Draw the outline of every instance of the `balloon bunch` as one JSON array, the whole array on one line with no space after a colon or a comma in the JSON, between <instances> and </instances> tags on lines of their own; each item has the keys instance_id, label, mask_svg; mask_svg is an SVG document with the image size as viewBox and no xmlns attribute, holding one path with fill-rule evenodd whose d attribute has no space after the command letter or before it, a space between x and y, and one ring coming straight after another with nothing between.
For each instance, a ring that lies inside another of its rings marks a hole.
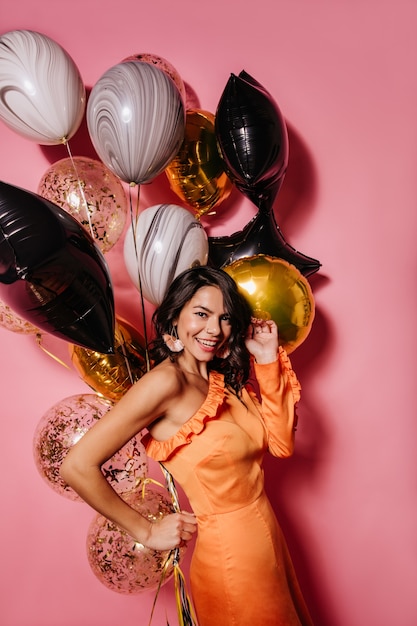
<instances>
[{"instance_id":1,"label":"balloon bunch","mask_svg":"<svg viewBox=\"0 0 417 626\"><path fill-rule=\"evenodd\" d=\"M77 130L85 112L89 135L100 161L72 155L53 164L43 176L37 190L49 211L54 204L78 221L93 241L94 265L98 258L102 273L107 273L107 291L99 299L101 310L85 299L86 292L72 293L79 282L86 286L86 277L79 278L75 252L68 241L60 254L74 271L63 286L61 278L52 286L51 276L63 260L52 262L48 244L44 248L46 257L35 259L44 271L35 273L36 287L32 280L30 248L39 247L39 241L26 238L34 222L23 223L26 208L24 198L19 205L23 235L19 243L6 231L11 212L1 215L4 248L2 266L9 269L0 275L0 296L16 315L16 327L22 328L17 317L21 315L34 326L64 338L90 351L111 354L114 348L114 312L108 268L96 249L104 254L116 244L125 229L128 210L123 183L128 184L131 223L124 236L124 256L126 269L141 298L145 354L147 342L144 299L158 306L171 280L186 267L208 263L216 267L233 270L236 262L245 259L247 264L263 255L269 263L290 263L304 278L319 270L320 262L303 254L287 243L275 220L273 204L284 180L289 158L289 141L284 117L270 93L248 73L231 74L219 101L215 114L196 108L188 109L184 82L174 67L162 57L146 53L130 55L104 72L92 88L88 104L78 68L62 47L40 33L22 30L9 32L0 37L0 119L17 132L42 144L67 143ZM257 213L241 230L229 236L208 237L200 221L201 217L215 215L219 205L230 195L233 185L257 207ZM163 171L172 189L185 206L166 204L149 207L139 212L139 188L152 181ZM310 302L310 316L298 337L289 339L281 332L282 346L294 350L304 339L311 324L315 306ZM274 301L280 299L288 309L292 302L274 286L266 313L273 316ZM0 199L7 208L19 191L9 186ZM137 209L133 213L131 192L132 187L138 187ZM19 259L27 260L24 270ZM9 272L15 264L13 279Z\"/></svg>"},{"instance_id":2,"label":"balloon bunch","mask_svg":"<svg viewBox=\"0 0 417 626\"><path fill-rule=\"evenodd\" d=\"M163 552L148 549L136 542L126 533L104 517L96 513L87 532L87 557L93 573L107 588L120 593L134 594L156 588L161 581L166 582L174 573L174 564L169 551ZM113 403L95 394L83 394L66 398L54 405L44 414L35 430L33 441L33 451L35 464L41 476L56 493L73 501L81 501L80 497L61 479L60 470L63 461L70 450L100 418L109 411ZM149 468L145 449L138 435L129 441L101 467L105 478L120 496L149 520L155 522L173 511L173 504L162 485L146 477ZM181 549L181 558L186 550Z\"/></svg>"},{"instance_id":3,"label":"balloon bunch","mask_svg":"<svg viewBox=\"0 0 417 626\"><path fill-rule=\"evenodd\" d=\"M246 295L258 317L275 319L280 329L280 344L290 352L306 339L314 319L314 301L307 277L320 269L320 262L295 250L285 240L274 218L273 205L284 180L289 158L289 144L285 119L271 94L246 71L230 76L214 114L196 106L188 107L186 86L175 68L162 57L146 53L130 55L106 71L93 86L87 104L86 91L76 64L61 46L43 34L27 30L15 30L0 36L0 119L15 132L42 145L66 145L69 157L52 164L42 176L36 193L0 181L0 325L9 330L38 336L48 333L68 342L71 365L95 393L66 398L44 415L34 434L35 465L47 482L57 493L76 500L76 494L59 478L59 467L70 448L149 368L144 300L157 307L175 276L188 267L209 264L227 271ZM96 517L88 533L88 556L94 572L105 585L123 593L135 593L151 586L167 574L162 555L144 550L104 519ZM146 454L136 437L103 466L103 473L119 493L147 515L159 517L172 508L149 487L138 500L135 490L147 471ZM143 333L116 316L112 280L105 256L125 233L123 246L126 271L139 293L142 307ZM228 236L208 237L200 218L211 218L235 188L255 205L257 213L240 231ZM166 203L139 209L139 190L164 172L181 205ZM71 154L69 143L84 118L98 160ZM137 190L136 214L133 209L132 191Z\"/></svg>"},{"instance_id":4,"label":"balloon bunch","mask_svg":"<svg viewBox=\"0 0 417 626\"><path fill-rule=\"evenodd\" d=\"M178 90L166 73L149 63L124 62L109 70L93 89L87 113L91 139L102 161L71 155L68 142L78 130L86 109L86 92L76 65L62 47L44 35L31 31L13 31L0 37L0 117L6 125L26 138L44 145L65 144L70 157L54 163L43 175L36 194L0 181L0 324L10 331L39 335L45 332L69 342L71 363L95 393L66 398L50 409L41 419L35 431L33 445L35 465L42 477L55 492L74 501L80 499L60 477L59 469L68 451L147 369L144 340L140 333L115 315L113 288L108 265L103 255L114 246L124 231L128 206L123 182L140 184L148 181L162 171L175 154L183 138L184 122L184 105ZM134 559L120 542L113 544L114 529L94 537L91 528L88 535L88 557L93 571L102 562L106 568L98 573L101 582L116 591L135 593L151 588L163 576L167 580L173 569L161 570L166 555L134 546ZM148 471L146 452L136 436L102 466L103 475L122 497L134 500L140 483ZM156 519L172 510L169 498L147 489L141 496L140 508ZM112 546L112 553L102 551L106 536ZM117 576L109 580L109 570L117 568Z\"/></svg>"}]
</instances>

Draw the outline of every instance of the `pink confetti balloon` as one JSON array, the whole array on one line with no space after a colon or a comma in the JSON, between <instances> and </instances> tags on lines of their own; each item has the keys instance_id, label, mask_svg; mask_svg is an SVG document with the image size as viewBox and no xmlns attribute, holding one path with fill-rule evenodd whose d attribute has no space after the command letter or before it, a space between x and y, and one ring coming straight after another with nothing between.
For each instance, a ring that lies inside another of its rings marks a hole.
<instances>
[{"instance_id":1,"label":"pink confetti balloon","mask_svg":"<svg viewBox=\"0 0 417 626\"><path fill-rule=\"evenodd\" d=\"M39 183L38 194L59 206L76 219L93 238L97 246L106 254L118 241L124 229L128 210L126 193L120 180L101 162L87 157L74 157L73 159L67 158L61 160L52 165L44 174Z\"/></svg>"},{"instance_id":2,"label":"pink confetti balloon","mask_svg":"<svg viewBox=\"0 0 417 626\"><path fill-rule=\"evenodd\" d=\"M0 300L0 326L8 330L16 333L25 334L35 334L39 332L38 328L18 315L6 304Z\"/></svg>"},{"instance_id":3,"label":"pink confetti balloon","mask_svg":"<svg viewBox=\"0 0 417 626\"><path fill-rule=\"evenodd\" d=\"M112 522L101 515L97 514L90 525L87 537L87 554L89 563L93 572L103 585L114 591L125 594L136 594L158 588L162 576L165 583L173 574L173 565L170 559L170 551L158 551L148 548L137 542ZM124 499L135 509L151 522L156 522L166 515L173 512L173 508L168 496L152 486L146 485L143 497L142 490L128 494ZM180 549L180 559L184 553L186 548Z\"/></svg>"},{"instance_id":4,"label":"pink confetti balloon","mask_svg":"<svg viewBox=\"0 0 417 626\"><path fill-rule=\"evenodd\" d=\"M112 403L94 394L73 395L59 402L49 409L41 419L34 433L33 448L35 464L40 474L51 488L61 495L75 501L82 501L78 494L60 477L60 468L64 459L69 451L82 437L111 407ZM118 452L102 466L102 472L112 487L120 494L126 493L135 488L138 480L145 476L148 470L147 456L139 437L134 437Z\"/></svg>"}]
</instances>

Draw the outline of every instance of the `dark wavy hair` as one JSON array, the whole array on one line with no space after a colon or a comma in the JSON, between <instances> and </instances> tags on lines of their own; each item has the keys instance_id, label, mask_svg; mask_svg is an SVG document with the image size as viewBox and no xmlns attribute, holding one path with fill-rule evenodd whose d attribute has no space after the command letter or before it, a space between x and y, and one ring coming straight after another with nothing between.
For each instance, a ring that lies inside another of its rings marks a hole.
<instances>
[{"instance_id":1,"label":"dark wavy hair","mask_svg":"<svg viewBox=\"0 0 417 626\"><path fill-rule=\"evenodd\" d=\"M210 369L214 369L224 374L225 384L238 395L248 379L250 368L250 356L245 344L246 333L251 321L251 309L247 301L240 292L234 280L225 271L207 266L198 266L185 271L176 277L169 287L162 302L154 312L152 319L154 334L154 338L150 345L149 352L151 360L156 365L168 357L175 358L175 354L168 349L163 340L163 334L171 333L175 321L183 308L193 297L198 290L204 287L211 286L219 288L222 292L225 310L230 318L231 332L227 345L229 353L226 358L215 357L209 364Z\"/></svg>"}]
</instances>

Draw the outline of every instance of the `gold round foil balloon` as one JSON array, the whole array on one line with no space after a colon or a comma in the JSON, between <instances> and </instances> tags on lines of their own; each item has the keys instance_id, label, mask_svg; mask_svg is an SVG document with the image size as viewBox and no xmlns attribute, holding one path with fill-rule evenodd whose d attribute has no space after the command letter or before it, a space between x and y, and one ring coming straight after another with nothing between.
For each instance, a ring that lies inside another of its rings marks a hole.
<instances>
[{"instance_id":1,"label":"gold round foil balloon","mask_svg":"<svg viewBox=\"0 0 417 626\"><path fill-rule=\"evenodd\" d=\"M115 354L104 354L76 345L70 344L70 355L72 364L86 383L99 394L113 401L119 400L132 385L147 371L145 342L141 334L125 321L116 318L115 345Z\"/></svg>"},{"instance_id":2,"label":"gold round foil balloon","mask_svg":"<svg viewBox=\"0 0 417 626\"><path fill-rule=\"evenodd\" d=\"M295 350L306 338L310 332L314 316L315 308L313 296L309 283L296 267L281 259L262 255L257 255L241 259L223 268L235 281L253 309L253 315L261 319L273 319L278 327L280 345L289 353Z\"/></svg>"},{"instance_id":3,"label":"gold round foil balloon","mask_svg":"<svg viewBox=\"0 0 417 626\"><path fill-rule=\"evenodd\" d=\"M218 149L214 125L215 117L212 113L197 109L186 111L186 123L184 140L177 155L165 170L172 189L180 198L194 209L197 218L210 212L231 194L232 184L225 171L223 162Z\"/></svg>"}]
</instances>

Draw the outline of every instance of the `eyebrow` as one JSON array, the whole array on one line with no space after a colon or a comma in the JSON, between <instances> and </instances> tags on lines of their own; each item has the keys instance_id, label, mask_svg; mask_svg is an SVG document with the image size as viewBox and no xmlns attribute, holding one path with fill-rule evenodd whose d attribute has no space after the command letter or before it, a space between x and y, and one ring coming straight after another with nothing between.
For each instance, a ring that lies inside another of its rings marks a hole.
<instances>
[{"instance_id":1,"label":"eyebrow","mask_svg":"<svg viewBox=\"0 0 417 626\"><path fill-rule=\"evenodd\" d=\"M197 304L197 305L194 306L193 309L201 309L206 312L212 314L214 314L214 312L210 309L202 305ZM225 311L219 315L222 316L228 315L230 314L226 311Z\"/></svg>"}]
</instances>

